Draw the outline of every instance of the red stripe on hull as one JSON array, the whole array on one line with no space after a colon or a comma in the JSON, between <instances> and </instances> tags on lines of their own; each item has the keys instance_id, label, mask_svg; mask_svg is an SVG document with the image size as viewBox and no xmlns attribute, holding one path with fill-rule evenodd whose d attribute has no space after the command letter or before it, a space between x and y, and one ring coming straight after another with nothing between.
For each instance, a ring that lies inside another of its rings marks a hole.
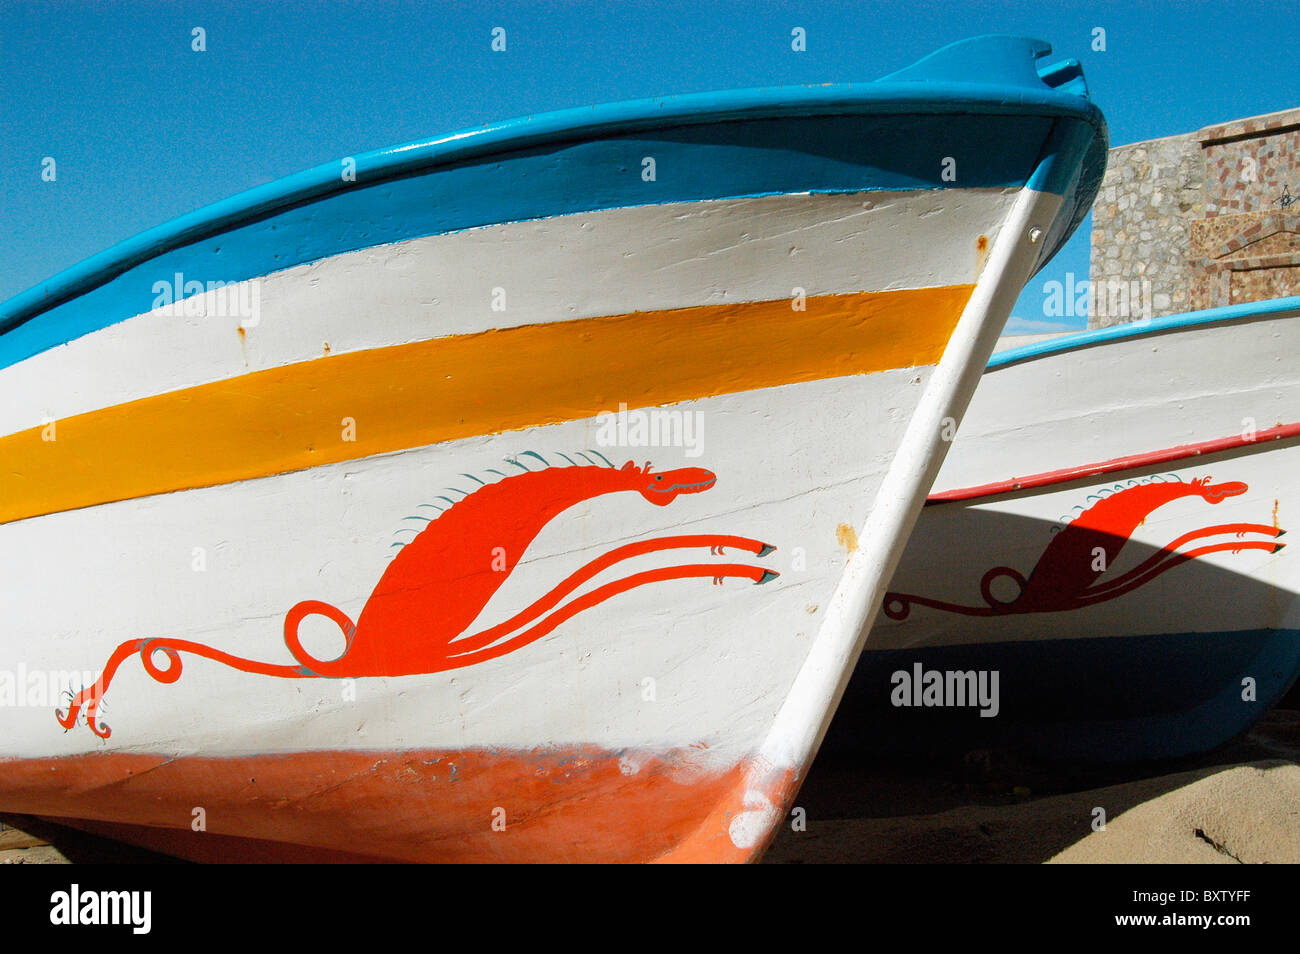
<instances>
[{"instance_id":1,"label":"red stripe on hull","mask_svg":"<svg viewBox=\"0 0 1300 954\"><path fill-rule=\"evenodd\" d=\"M744 763L708 771L700 768L698 749L653 753L569 747L529 751L332 751L221 758L114 753L1 761L0 811L78 820L81 827L198 860L242 858L239 844L251 838L266 844L244 843L251 858L274 860L386 860L432 862L636 862L669 859L682 848L692 861L743 861L760 852L739 852L726 838L704 837L698 830L743 783ZM202 808L207 831L192 832L196 808ZM145 840L139 831L113 826L146 826L156 833Z\"/></svg>"},{"instance_id":2,"label":"red stripe on hull","mask_svg":"<svg viewBox=\"0 0 1300 954\"><path fill-rule=\"evenodd\" d=\"M927 505L986 497L1069 482L1080 479L1180 460L1248 446L1300 436L1300 422L1258 431L1252 439L1238 435L1117 458L1097 463L1045 472L1025 477L931 494L927 499Z\"/></svg>"}]
</instances>

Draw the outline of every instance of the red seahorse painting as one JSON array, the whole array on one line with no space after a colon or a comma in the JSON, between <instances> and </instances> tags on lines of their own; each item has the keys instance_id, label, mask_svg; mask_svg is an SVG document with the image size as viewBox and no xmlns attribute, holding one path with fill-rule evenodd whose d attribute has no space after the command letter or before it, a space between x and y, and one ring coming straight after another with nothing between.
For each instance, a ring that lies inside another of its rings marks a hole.
<instances>
[{"instance_id":1,"label":"red seahorse painting","mask_svg":"<svg viewBox=\"0 0 1300 954\"><path fill-rule=\"evenodd\" d=\"M1007 565L991 568L980 580L980 591L986 606L961 605L912 594L887 592L883 607L887 616L898 621L909 616L913 604L969 616L990 616L1071 610L1111 600L1142 586L1180 564L1210 553L1253 549L1274 553L1286 545L1277 541L1286 531L1267 524L1238 523L1207 526L1181 535L1134 568L1110 580L1100 581L1136 530L1156 509L1178 498L1199 497L1211 505L1247 492L1247 484L1235 481L1212 484L1209 476L1188 481L1159 479L1117 490L1099 499L1053 537L1027 578ZM1011 600L998 600L991 590L994 580L1009 576L1019 587L1019 593ZM1235 539L1181 550L1186 544L1229 535ZM1271 540L1243 540L1245 534L1262 534Z\"/></svg>"},{"instance_id":2,"label":"red seahorse painting","mask_svg":"<svg viewBox=\"0 0 1300 954\"><path fill-rule=\"evenodd\" d=\"M511 653L538 640L575 615L635 587L674 579L701 578L716 582L739 576L760 585L779 575L773 570L744 563L695 563L645 570L608 582L564 604L564 600L598 574L630 558L657 551L702 548L721 556L727 547L767 557L776 547L753 539L719 534L669 536L626 544L585 565L510 619L475 634L465 632L511 574L541 530L561 513L578 504L607 494L634 493L654 506L668 506L681 495L708 492L718 479L710 470L690 467L660 472L628 462L620 468L596 463L583 453L584 465L562 454L571 466L551 466L540 453L521 454L541 462L544 469L533 470L511 457L507 462L520 470L489 483L466 473L479 486L458 500L440 495L447 505L423 505L442 512L435 516L407 518L428 523L409 543L401 545L355 621L326 601L306 600L290 608L284 622L284 642L295 664L268 663L236 656L198 642L166 637L127 640L113 652L96 684L78 693L57 717L66 730L74 727L82 709L89 729L105 739L112 733L95 715L116 671L125 660L137 652L146 671L158 682L173 683L181 676L181 653L191 653L249 673L286 678L341 678L427 674L470 666ZM303 646L297 633L303 619L316 613L337 623L347 642L340 657L330 660L314 658ZM165 655L166 666L156 664L155 652Z\"/></svg>"}]
</instances>

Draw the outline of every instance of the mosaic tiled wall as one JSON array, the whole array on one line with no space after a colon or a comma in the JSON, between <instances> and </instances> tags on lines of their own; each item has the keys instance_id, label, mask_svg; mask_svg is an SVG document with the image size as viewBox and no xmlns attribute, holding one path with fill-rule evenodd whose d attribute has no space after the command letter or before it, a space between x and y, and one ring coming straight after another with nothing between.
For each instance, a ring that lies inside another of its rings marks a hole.
<instances>
[{"instance_id":1,"label":"mosaic tiled wall","mask_svg":"<svg viewBox=\"0 0 1300 954\"><path fill-rule=\"evenodd\" d=\"M1199 132L1118 147L1111 151L1109 165L1093 214L1091 277L1094 287L1106 282L1143 283L1152 316L1300 294L1300 116L1300 108L1205 128ZM1089 326L1102 327L1142 317L1147 313L1094 307Z\"/></svg>"},{"instance_id":2,"label":"mosaic tiled wall","mask_svg":"<svg viewBox=\"0 0 1300 954\"><path fill-rule=\"evenodd\" d=\"M1286 195L1300 190L1300 109L1242 120L1205 129L1198 133L1206 169L1206 216L1282 211Z\"/></svg>"}]
</instances>

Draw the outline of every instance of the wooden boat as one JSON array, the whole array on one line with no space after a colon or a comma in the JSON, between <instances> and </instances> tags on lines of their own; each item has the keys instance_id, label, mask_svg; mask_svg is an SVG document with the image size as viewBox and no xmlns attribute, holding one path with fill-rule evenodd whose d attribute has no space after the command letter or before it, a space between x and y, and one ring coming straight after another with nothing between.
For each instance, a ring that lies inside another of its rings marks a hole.
<instances>
[{"instance_id":1,"label":"wooden boat","mask_svg":"<svg viewBox=\"0 0 1300 954\"><path fill-rule=\"evenodd\" d=\"M190 857L533 861L750 860L781 822L830 716L866 624L943 455L942 429L961 414L1017 293L1085 215L1106 160L1105 126L1072 60L1039 68L1047 45L1014 37L959 43L879 82L691 95L535 116L344 160L253 191L140 236L19 296L0 309L0 537L11 705L0 705L0 811L38 813Z\"/></svg>"},{"instance_id":2,"label":"wooden boat","mask_svg":"<svg viewBox=\"0 0 1300 954\"><path fill-rule=\"evenodd\" d=\"M1300 672L1300 565L1282 537L1291 526L1300 456L1300 297L1191 313L1059 337L994 355L905 553L864 652L844 715L866 736L904 748L1008 746L1054 757L1107 761L1178 756L1208 750L1238 735L1282 697ZM917 674L933 688L938 673L998 673L997 717L980 716L980 706L940 706L911 697L901 706L890 701L896 684L918 689Z\"/></svg>"}]
</instances>

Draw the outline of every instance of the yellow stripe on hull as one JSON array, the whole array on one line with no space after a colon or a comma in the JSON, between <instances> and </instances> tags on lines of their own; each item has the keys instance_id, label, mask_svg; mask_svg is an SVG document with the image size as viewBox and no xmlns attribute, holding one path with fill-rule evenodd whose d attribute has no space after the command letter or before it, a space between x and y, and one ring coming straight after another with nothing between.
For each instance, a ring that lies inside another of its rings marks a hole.
<instances>
[{"instance_id":1,"label":"yellow stripe on hull","mask_svg":"<svg viewBox=\"0 0 1300 954\"><path fill-rule=\"evenodd\" d=\"M606 410L664 405L709 396L937 362L975 286L958 286L813 297L797 312L789 300L702 306L500 329L331 356L153 396L57 421L53 435L39 426L0 438L0 522L121 500L278 474L456 439L587 418Z\"/></svg>"}]
</instances>

